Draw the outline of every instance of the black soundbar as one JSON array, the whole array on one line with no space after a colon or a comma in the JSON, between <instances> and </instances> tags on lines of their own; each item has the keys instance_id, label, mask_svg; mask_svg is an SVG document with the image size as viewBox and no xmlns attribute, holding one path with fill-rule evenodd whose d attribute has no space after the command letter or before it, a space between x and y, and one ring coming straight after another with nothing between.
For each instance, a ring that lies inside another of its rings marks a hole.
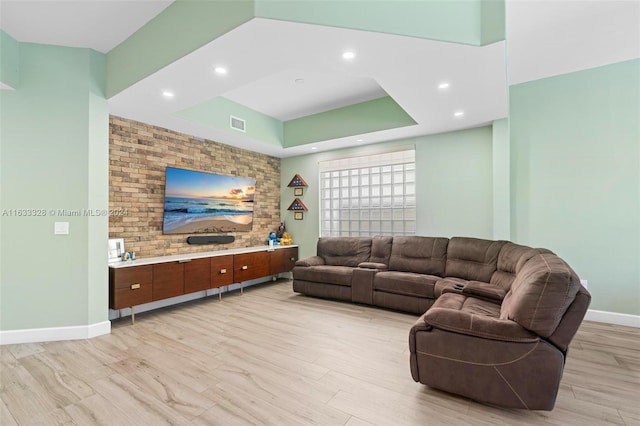
<instances>
[{"instance_id":1,"label":"black soundbar","mask_svg":"<svg viewBox=\"0 0 640 426\"><path fill-rule=\"evenodd\" d=\"M186 239L188 244L226 244L231 243L235 241L235 237L231 235L223 235L221 236L191 236Z\"/></svg>"}]
</instances>

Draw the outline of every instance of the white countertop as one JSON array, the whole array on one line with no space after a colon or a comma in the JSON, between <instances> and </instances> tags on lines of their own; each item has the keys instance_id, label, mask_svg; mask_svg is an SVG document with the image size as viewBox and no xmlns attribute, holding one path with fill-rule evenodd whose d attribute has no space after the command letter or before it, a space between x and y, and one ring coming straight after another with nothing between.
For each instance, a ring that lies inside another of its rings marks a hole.
<instances>
[{"instance_id":1,"label":"white countertop","mask_svg":"<svg viewBox=\"0 0 640 426\"><path fill-rule=\"evenodd\" d=\"M186 261L189 260L203 258L238 254L265 251L271 251L293 247L299 247L296 245L280 245L272 247L266 245L262 246L241 248L235 248L212 251L163 256L147 258L137 258L136 260L120 261L107 264L111 268L119 268L155 264L160 263Z\"/></svg>"}]
</instances>

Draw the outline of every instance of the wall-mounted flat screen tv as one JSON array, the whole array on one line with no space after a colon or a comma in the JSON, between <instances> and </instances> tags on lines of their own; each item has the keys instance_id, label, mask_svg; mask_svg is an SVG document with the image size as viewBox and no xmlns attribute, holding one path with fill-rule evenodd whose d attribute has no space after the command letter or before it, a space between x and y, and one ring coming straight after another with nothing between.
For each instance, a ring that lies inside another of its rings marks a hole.
<instances>
[{"instance_id":1,"label":"wall-mounted flat screen tv","mask_svg":"<svg viewBox=\"0 0 640 426\"><path fill-rule=\"evenodd\" d=\"M167 167L164 205L163 234L182 234L248 231L252 229L254 205L255 179L222 175L211 173L177 168Z\"/></svg>"}]
</instances>

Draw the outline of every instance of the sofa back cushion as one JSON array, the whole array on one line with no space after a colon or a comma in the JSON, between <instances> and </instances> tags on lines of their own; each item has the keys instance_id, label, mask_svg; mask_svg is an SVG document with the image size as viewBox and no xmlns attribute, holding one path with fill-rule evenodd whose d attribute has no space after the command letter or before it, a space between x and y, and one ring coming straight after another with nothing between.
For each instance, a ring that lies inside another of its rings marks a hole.
<instances>
[{"instance_id":1,"label":"sofa back cushion","mask_svg":"<svg viewBox=\"0 0 640 426\"><path fill-rule=\"evenodd\" d=\"M515 279L501 306L500 318L516 321L525 328L545 338L553 334L569 306L574 300L578 291L581 287L579 279L573 270L560 258L552 253L540 253L528 260L517 274Z\"/></svg>"},{"instance_id":2,"label":"sofa back cushion","mask_svg":"<svg viewBox=\"0 0 640 426\"><path fill-rule=\"evenodd\" d=\"M443 276L445 268L448 239L439 237L407 236L395 236L393 240L389 265L390 270Z\"/></svg>"},{"instance_id":3,"label":"sofa back cushion","mask_svg":"<svg viewBox=\"0 0 640 426\"><path fill-rule=\"evenodd\" d=\"M489 282L493 274L496 270L498 257L501 249L507 242L472 238L455 237L450 239L447 250L445 276L484 282Z\"/></svg>"},{"instance_id":4,"label":"sofa back cushion","mask_svg":"<svg viewBox=\"0 0 640 426\"><path fill-rule=\"evenodd\" d=\"M375 236L372 238L371 253L369 262L378 263L389 265L389 261L392 247L393 237L389 236Z\"/></svg>"},{"instance_id":5,"label":"sofa back cushion","mask_svg":"<svg viewBox=\"0 0 640 426\"><path fill-rule=\"evenodd\" d=\"M372 239L369 237L322 237L318 240L317 247L317 255L323 258L326 265L343 266L357 267L359 263L370 261Z\"/></svg>"},{"instance_id":6,"label":"sofa back cushion","mask_svg":"<svg viewBox=\"0 0 640 426\"><path fill-rule=\"evenodd\" d=\"M497 269L493 274L489 282L505 290L509 290L514 280L516 275L527 261L537 254L544 252L549 252L545 249L535 249L530 247L507 242L501 249L498 256L497 265Z\"/></svg>"}]
</instances>

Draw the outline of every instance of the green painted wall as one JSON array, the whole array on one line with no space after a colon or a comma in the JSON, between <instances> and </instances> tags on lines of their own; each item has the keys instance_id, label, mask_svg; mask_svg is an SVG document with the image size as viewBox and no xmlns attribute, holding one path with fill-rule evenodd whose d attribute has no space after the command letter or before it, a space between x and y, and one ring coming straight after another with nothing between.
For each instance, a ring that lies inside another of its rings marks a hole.
<instances>
[{"instance_id":1,"label":"green painted wall","mask_svg":"<svg viewBox=\"0 0 640 426\"><path fill-rule=\"evenodd\" d=\"M511 179L510 162L510 145L509 136L508 119L501 119L493 123L492 159L493 183L493 239L500 240L511 240L511 224L510 183Z\"/></svg>"},{"instance_id":2,"label":"green painted wall","mask_svg":"<svg viewBox=\"0 0 640 426\"><path fill-rule=\"evenodd\" d=\"M246 121L246 136L280 147L283 139L283 123L274 118L258 112L245 106L232 101L223 97L217 97L190 108L175 113L176 116L200 123L206 126L223 130L231 134L238 134L239 131L230 128L230 115L240 118Z\"/></svg>"},{"instance_id":3,"label":"green painted wall","mask_svg":"<svg viewBox=\"0 0 640 426\"><path fill-rule=\"evenodd\" d=\"M454 132L421 138L416 145L416 155L418 218L417 231L418 235L451 237L456 236L478 237L492 239L492 196L492 130L490 126Z\"/></svg>"},{"instance_id":4,"label":"green painted wall","mask_svg":"<svg viewBox=\"0 0 640 426\"><path fill-rule=\"evenodd\" d=\"M390 97L386 96L380 98L311 115L288 121L284 123L284 140L283 144L284 148L349 136L364 134L371 132L413 125L417 123Z\"/></svg>"},{"instance_id":5,"label":"green painted wall","mask_svg":"<svg viewBox=\"0 0 640 426\"><path fill-rule=\"evenodd\" d=\"M505 29L506 25L505 14L505 0L483 0L481 4L481 32L481 40L480 44L485 45L500 41L505 40Z\"/></svg>"},{"instance_id":6,"label":"green painted wall","mask_svg":"<svg viewBox=\"0 0 640 426\"><path fill-rule=\"evenodd\" d=\"M109 204L109 110L105 95L106 67L106 56L94 51L90 51L90 80L88 118L88 198L87 205L108 208ZM87 259L88 269L88 283L87 320L88 324L94 324L105 320L105 303L108 303L108 285L105 275L105 262L108 263L108 257L104 250L105 243L108 238L108 219L101 217L90 217L88 221L87 250L89 254Z\"/></svg>"},{"instance_id":7,"label":"green painted wall","mask_svg":"<svg viewBox=\"0 0 640 426\"><path fill-rule=\"evenodd\" d=\"M640 59L521 84L510 87L510 107L512 235L515 241L529 245L547 247L565 259L588 284L593 297L591 309L638 315L640 309Z\"/></svg>"},{"instance_id":8,"label":"green painted wall","mask_svg":"<svg viewBox=\"0 0 640 426\"><path fill-rule=\"evenodd\" d=\"M18 87L19 83L19 46L18 42L5 32L0 29L0 82L14 89Z\"/></svg>"},{"instance_id":9,"label":"green painted wall","mask_svg":"<svg viewBox=\"0 0 640 426\"><path fill-rule=\"evenodd\" d=\"M254 0L177 0L122 43L107 54L107 97L111 97L133 84L208 43L254 17Z\"/></svg>"},{"instance_id":10,"label":"green painted wall","mask_svg":"<svg viewBox=\"0 0 640 426\"><path fill-rule=\"evenodd\" d=\"M319 234L319 201L318 162L338 158L358 156L387 151L397 147L416 145L417 190L417 234L432 236L470 236L492 238L492 131L490 126L481 128L360 147L281 159L282 218L295 243L300 246L300 257L314 255ZM304 221L294 220L293 213L286 210L293 199L293 189L286 187L296 173L301 175L309 185L301 198L310 211L304 212Z\"/></svg>"},{"instance_id":11,"label":"green painted wall","mask_svg":"<svg viewBox=\"0 0 640 426\"><path fill-rule=\"evenodd\" d=\"M289 147L393 128L414 125L415 121L389 96L380 98L319 113L284 122L258 112L223 97L219 97L209 100L190 108L177 112L176 116L200 123L207 126L219 129L231 134L238 133L229 127L230 115L246 120L246 135L257 140L279 146Z\"/></svg>"},{"instance_id":12,"label":"green painted wall","mask_svg":"<svg viewBox=\"0 0 640 426\"><path fill-rule=\"evenodd\" d=\"M107 217L61 216L57 209L108 209L108 109L104 93L104 55L89 50L20 43L20 87L15 91L0 91L1 112L0 147L0 227L2 231L0 235L0 330L11 330L73 326L84 326L107 320L108 284L106 271ZM58 221L70 222L70 235L54 235L54 224ZM24 216L29 212L43 212L44 216ZM19 217L14 209L23 212Z\"/></svg>"},{"instance_id":13,"label":"green painted wall","mask_svg":"<svg viewBox=\"0 0 640 426\"><path fill-rule=\"evenodd\" d=\"M371 31L476 45L493 42L504 38L504 0L432 0L426 1L404 0L386 1L372 0L314 1L286 0L256 0L255 13L258 17Z\"/></svg>"},{"instance_id":14,"label":"green painted wall","mask_svg":"<svg viewBox=\"0 0 640 426\"><path fill-rule=\"evenodd\" d=\"M404 0L389 1L367 0L317 1L283 0L177 0L122 43L107 54L107 97L111 97L145 77L256 17L332 26L411 36L474 45L483 45L504 39L504 0L432 0L426 1Z\"/></svg>"}]
</instances>

